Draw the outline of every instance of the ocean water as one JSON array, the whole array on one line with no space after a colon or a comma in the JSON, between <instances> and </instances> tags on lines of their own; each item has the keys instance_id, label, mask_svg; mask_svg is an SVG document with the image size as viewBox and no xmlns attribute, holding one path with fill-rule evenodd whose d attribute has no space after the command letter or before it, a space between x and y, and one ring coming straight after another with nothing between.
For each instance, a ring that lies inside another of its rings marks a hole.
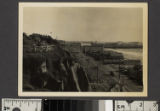
<instances>
[{"instance_id":1,"label":"ocean water","mask_svg":"<svg viewBox=\"0 0 160 111\"><path fill-rule=\"evenodd\" d=\"M103 49L107 51L108 50L118 52L123 54L125 59L137 60L141 60L141 62L143 58L142 55L143 57L143 52L141 48L137 48L125 49L118 48L118 49L107 48Z\"/></svg>"}]
</instances>

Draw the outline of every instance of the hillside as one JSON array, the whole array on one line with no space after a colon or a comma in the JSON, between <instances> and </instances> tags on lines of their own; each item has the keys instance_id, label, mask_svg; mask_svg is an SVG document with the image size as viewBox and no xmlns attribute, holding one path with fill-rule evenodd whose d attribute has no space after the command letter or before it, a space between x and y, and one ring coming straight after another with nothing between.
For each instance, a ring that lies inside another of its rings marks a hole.
<instances>
[{"instance_id":1,"label":"hillside","mask_svg":"<svg viewBox=\"0 0 160 111\"><path fill-rule=\"evenodd\" d=\"M77 67L76 66L76 70L79 70L80 73L77 75L78 72L74 72L74 67L75 67L73 63L75 58L67 51L61 48L57 40L56 40L49 36L37 34L33 34L28 36L25 34L23 34L24 38L24 43L23 50L24 48L23 57L23 74L24 90L31 90L29 91L36 90L59 91L61 90L68 91L83 91L83 90L87 91L89 86L88 83L87 77L84 72L83 68L81 66ZM49 51L45 48L49 46L52 46ZM38 49L34 50L35 46ZM42 48L44 50L38 50ZM77 76L81 76L82 77L77 77ZM83 81L83 83L81 82L79 81Z\"/></svg>"}]
</instances>

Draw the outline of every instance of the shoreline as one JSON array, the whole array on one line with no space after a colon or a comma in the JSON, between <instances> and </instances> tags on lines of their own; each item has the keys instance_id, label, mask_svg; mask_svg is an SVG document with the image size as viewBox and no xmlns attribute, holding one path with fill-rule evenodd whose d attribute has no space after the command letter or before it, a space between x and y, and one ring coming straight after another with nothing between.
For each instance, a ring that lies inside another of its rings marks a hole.
<instances>
[{"instance_id":1,"label":"shoreline","mask_svg":"<svg viewBox=\"0 0 160 111\"><path fill-rule=\"evenodd\" d=\"M139 51L135 51L138 49L137 48L129 49L115 48L117 49L113 48L104 48L104 51L112 51L123 54L124 58L124 59L133 60L140 60L142 63L143 56L142 58L143 52L141 51L142 49L143 48L138 48ZM134 51L132 51L133 49Z\"/></svg>"}]
</instances>

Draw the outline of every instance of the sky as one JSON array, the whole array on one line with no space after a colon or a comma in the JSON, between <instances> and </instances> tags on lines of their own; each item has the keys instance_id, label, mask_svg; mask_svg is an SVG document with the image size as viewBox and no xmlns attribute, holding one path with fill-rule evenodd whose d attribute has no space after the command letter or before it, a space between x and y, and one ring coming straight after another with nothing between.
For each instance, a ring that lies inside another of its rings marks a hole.
<instances>
[{"instance_id":1,"label":"sky","mask_svg":"<svg viewBox=\"0 0 160 111\"><path fill-rule=\"evenodd\" d=\"M140 8L118 8L98 7L27 7L23 8L23 32L27 33L28 34L37 33L41 34L50 35L60 40L73 41L89 41L110 42L115 42L119 41L126 42L142 42L143 31L143 16L142 9Z\"/></svg>"}]
</instances>

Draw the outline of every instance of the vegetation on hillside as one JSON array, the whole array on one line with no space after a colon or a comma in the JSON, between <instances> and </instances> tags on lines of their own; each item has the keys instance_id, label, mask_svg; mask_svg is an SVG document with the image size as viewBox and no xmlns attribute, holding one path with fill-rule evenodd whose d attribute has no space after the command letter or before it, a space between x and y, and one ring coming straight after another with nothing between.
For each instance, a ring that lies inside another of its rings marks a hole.
<instances>
[{"instance_id":1,"label":"vegetation on hillside","mask_svg":"<svg viewBox=\"0 0 160 111\"><path fill-rule=\"evenodd\" d=\"M71 53L65 50L60 47L58 41L54 39L50 36L37 34L34 34L27 36L24 32L23 37L23 43L24 41L23 50L24 48L23 55L23 80L24 84L23 89L27 91L29 90L31 91L35 90L40 91L62 91L60 90L67 91L88 91L88 87L89 87L88 83L88 79L83 69L83 67L79 66L75 67L77 72L72 71L75 65L75 59L71 54ZM36 52L32 51L32 47L36 45L37 46L41 46L44 41L46 46L47 45L54 45L52 51L48 52ZM75 75L80 75L81 77L76 78Z\"/></svg>"}]
</instances>

